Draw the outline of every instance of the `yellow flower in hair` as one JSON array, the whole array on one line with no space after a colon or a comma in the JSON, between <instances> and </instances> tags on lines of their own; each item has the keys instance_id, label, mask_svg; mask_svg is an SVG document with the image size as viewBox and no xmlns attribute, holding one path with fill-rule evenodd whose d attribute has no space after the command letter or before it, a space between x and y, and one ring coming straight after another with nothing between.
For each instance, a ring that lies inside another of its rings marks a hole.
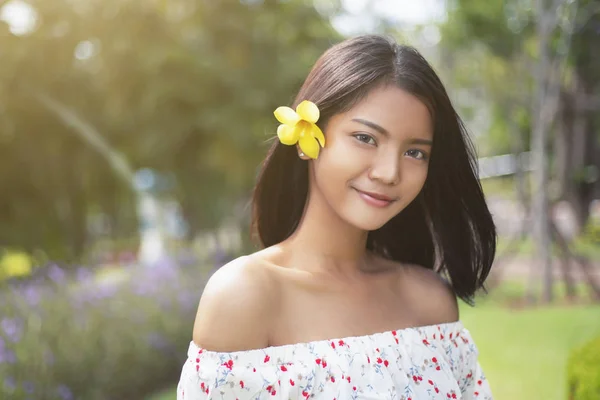
<instances>
[{"instance_id":1,"label":"yellow flower in hair","mask_svg":"<svg viewBox=\"0 0 600 400\"><path fill-rule=\"evenodd\" d=\"M282 144L289 145L294 145L298 143L300 148L305 155L313 159L317 158L319 154L320 148L325 146L325 138L323 133L316 123L320 116L320 112L317 106L312 102L305 100L298 105L295 111L289 107L279 107L275 110L274 114L276 118L281 124L277 130L277 134Z\"/></svg>"}]
</instances>

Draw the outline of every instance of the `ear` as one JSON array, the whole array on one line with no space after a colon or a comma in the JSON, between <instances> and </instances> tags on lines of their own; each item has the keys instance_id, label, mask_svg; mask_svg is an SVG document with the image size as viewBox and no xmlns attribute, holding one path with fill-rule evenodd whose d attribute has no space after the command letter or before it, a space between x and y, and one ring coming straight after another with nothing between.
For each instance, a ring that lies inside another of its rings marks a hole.
<instances>
[{"instance_id":1,"label":"ear","mask_svg":"<svg viewBox=\"0 0 600 400\"><path fill-rule=\"evenodd\" d=\"M296 148L299 158L306 161L311 159L309 158L311 157L306 156L302 151L298 144L296 144Z\"/></svg>"}]
</instances>

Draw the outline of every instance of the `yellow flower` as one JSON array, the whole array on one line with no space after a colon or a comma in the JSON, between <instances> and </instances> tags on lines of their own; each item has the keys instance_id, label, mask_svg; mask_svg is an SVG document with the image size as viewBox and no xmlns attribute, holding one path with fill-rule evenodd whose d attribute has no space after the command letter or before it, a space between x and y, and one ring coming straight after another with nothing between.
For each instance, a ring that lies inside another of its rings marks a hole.
<instances>
[{"instance_id":1,"label":"yellow flower","mask_svg":"<svg viewBox=\"0 0 600 400\"><path fill-rule=\"evenodd\" d=\"M275 110L274 114L276 118L281 124L277 130L277 134L282 144L289 145L294 145L298 143L300 148L305 155L313 159L317 158L319 154L320 148L325 146L325 138L323 133L316 123L320 116L319 108L312 102L305 100L298 105L295 111L289 107L279 107Z\"/></svg>"},{"instance_id":2,"label":"yellow flower","mask_svg":"<svg viewBox=\"0 0 600 400\"><path fill-rule=\"evenodd\" d=\"M32 270L32 260L26 253L18 252L9 252L0 259L0 274L5 278L18 277L27 276L31 274Z\"/></svg>"}]
</instances>

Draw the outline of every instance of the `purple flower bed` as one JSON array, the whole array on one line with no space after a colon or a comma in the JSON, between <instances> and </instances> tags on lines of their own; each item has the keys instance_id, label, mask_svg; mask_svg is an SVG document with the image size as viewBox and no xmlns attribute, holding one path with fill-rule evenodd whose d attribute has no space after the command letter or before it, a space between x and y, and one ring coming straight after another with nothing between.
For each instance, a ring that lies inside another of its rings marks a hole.
<instances>
[{"instance_id":1,"label":"purple flower bed","mask_svg":"<svg viewBox=\"0 0 600 400\"><path fill-rule=\"evenodd\" d=\"M0 287L0 399L99 399L140 399L157 389L174 384L178 378L190 339L197 303L210 269L198 267L198 263L179 264L166 262L151 268L128 267L113 273L118 279L98 279L93 272L83 267L68 271L57 265L50 266L41 274L27 281L10 282Z\"/></svg>"}]
</instances>

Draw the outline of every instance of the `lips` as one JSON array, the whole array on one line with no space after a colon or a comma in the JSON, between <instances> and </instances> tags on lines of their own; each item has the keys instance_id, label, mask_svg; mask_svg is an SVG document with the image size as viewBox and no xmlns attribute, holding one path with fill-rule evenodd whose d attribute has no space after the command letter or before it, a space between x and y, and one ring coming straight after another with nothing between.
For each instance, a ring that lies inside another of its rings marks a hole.
<instances>
[{"instance_id":1,"label":"lips","mask_svg":"<svg viewBox=\"0 0 600 400\"><path fill-rule=\"evenodd\" d=\"M386 207L393 203L393 202L397 200L396 198L392 198L386 195L378 193L364 191L354 188L362 199L368 204L375 207L382 208Z\"/></svg>"}]
</instances>

